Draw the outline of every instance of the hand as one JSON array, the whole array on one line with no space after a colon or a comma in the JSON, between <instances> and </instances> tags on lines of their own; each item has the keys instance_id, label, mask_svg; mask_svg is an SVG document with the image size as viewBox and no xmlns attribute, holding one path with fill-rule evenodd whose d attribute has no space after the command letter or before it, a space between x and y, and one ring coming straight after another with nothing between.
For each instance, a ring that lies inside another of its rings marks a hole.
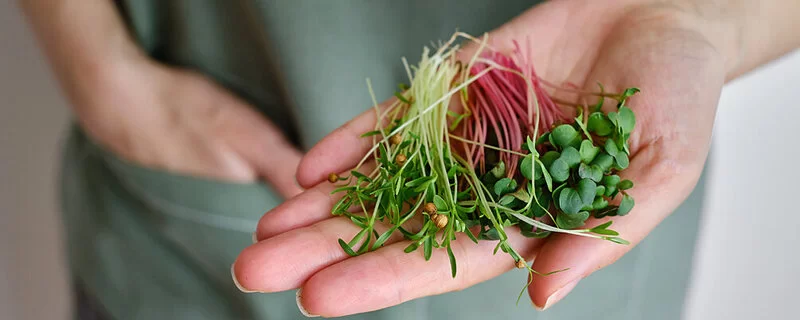
<instances>
[{"instance_id":1,"label":"hand","mask_svg":"<svg viewBox=\"0 0 800 320\"><path fill-rule=\"evenodd\" d=\"M302 191L293 176L302 154L287 141L279 129L246 103L200 74L159 64L145 57L138 57L114 65L101 84L84 95L74 95L75 103L82 105L76 112L81 125L92 139L122 158L134 163L176 173L235 182L250 182L263 177L283 196L289 198Z\"/></svg>"},{"instance_id":2,"label":"hand","mask_svg":"<svg viewBox=\"0 0 800 320\"><path fill-rule=\"evenodd\" d=\"M565 296L580 279L615 261L640 241L687 197L697 182L707 156L717 101L731 63L727 56L729 33L718 33L714 26L680 7L634 1L610 2L565 0L549 2L536 7L490 34L490 41L495 48L510 49L512 40L531 39L531 56L542 78L555 83L573 83L595 92L599 81L610 91L618 92L634 85L643 91L628 102L637 114L637 128L631 139L632 161L623 178L634 180L637 186L630 193L638 202L630 215L613 218L615 229L634 245L626 246L593 239L555 234L546 239L531 240L509 232L512 246L529 261L534 260L533 269L544 272L569 268L563 272L543 277L535 276L529 290L531 301L540 308L547 308ZM327 316L341 316L384 308L417 298L462 289L497 276L513 268L515 263L505 255L492 255L493 243L487 241L477 245L464 236L451 244L459 265L458 278L451 279L447 255L436 251L430 261L424 261L422 254L405 254L402 249L409 243L400 237L389 240L384 248L356 257L348 257L337 244L337 238L349 239L360 229L345 217L330 217L332 185L324 181L329 172L342 172L354 166L369 147L369 139L358 138L360 134L372 130L376 115L370 110L329 135L305 156L298 171L298 182L310 189L266 214L259 223L256 236L260 242L244 250L233 266L234 278L243 290L269 292L303 288L297 299L309 313ZM563 100L576 98L560 91L557 96Z\"/></svg>"}]
</instances>

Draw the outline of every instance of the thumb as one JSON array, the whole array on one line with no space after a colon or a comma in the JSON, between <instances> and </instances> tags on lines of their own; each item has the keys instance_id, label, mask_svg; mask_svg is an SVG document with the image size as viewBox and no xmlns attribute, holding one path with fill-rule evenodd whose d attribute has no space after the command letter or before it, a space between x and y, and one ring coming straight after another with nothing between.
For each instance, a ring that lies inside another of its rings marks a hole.
<instances>
[{"instance_id":1,"label":"thumb","mask_svg":"<svg viewBox=\"0 0 800 320\"><path fill-rule=\"evenodd\" d=\"M636 186L628 192L637 202L633 210L626 216L612 218L613 223L611 228L619 232L620 237L630 242L630 246L597 239L564 234L555 234L550 237L539 252L533 264L533 269L543 273L555 270L568 270L548 275L534 275L528 291L532 302L537 309L547 309L562 299L584 278L596 271L613 263L629 251L685 200L696 184L703 166L687 165L681 175L676 175L674 163L660 160L656 155L655 147L650 146L640 151L638 161L632 161L631 166L623 174L636 182ZM586 227L590 228L608 220L589 220Z\"/></svg>"},{"instance_id":2,"label":"thumb","mask_svg":"<svg viewBox=\"0 0 800 320\"><path fill-rule=\"evenodd\" d=\"M222 127L226 128L223 134L228 143L243 159L249 163L259 176L267 182L284 198L291 198L303 191L294 177L303 154L295 146L288 141L281 130L266 118L249 107L243 105L230 113L235 115L223 122L230 122Z\"/></svg>"}]
</instances>

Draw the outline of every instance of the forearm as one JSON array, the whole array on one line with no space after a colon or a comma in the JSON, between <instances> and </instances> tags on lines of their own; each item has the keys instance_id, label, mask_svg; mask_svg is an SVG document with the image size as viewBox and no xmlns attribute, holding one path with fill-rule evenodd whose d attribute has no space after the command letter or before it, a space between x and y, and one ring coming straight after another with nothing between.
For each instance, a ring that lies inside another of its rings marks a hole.
<instances>
[{"instance_id":1,"label":"forearm","mask_svg":"<svg viewBox=\"0 0 800 320\"><path fill-rule=\"evenodd\" d=\"M81 113L81 108L90 108L93 104L86 101L91 99L92 92L97 92L100 85L110 79L112 74L125 67L125 62L142 59L144 55L131 38L123 22L111 0L60 1L42 0L20 0L19 4L25 13L54 72L77 112Z\"/></svg>"},{"instance_id":2,"label":"forearm","mask_svg":"<svg viewBox=\"0 0 800 320\"><path fill-rule=\"evenodd\" d=\"M727 61L728 71L728 81L784 54L800 46L800 1L790 0L676 0L684 9L700 18L699 23L704 24L704 28L708 33L709 38L716 42L717 46Z\"/></svg>"},{"instance_id":3,"label":"forearm","mask_svg":"<svg viewBox=\"0 0 800 320\"><path fill-rule=\"evenodd\" d=\"M768 0L764 1L742 1L746 6L743 24L743 30L741 38L741 61L736 71L736 75L746 72L764 63L800 47L800 1L792 0Z\"/></svg>"}]
</instances>

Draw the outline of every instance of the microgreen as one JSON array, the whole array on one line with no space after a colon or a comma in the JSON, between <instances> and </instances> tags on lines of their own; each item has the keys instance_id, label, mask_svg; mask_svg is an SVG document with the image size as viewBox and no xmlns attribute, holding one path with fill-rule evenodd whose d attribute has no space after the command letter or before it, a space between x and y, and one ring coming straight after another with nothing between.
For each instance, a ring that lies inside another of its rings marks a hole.
<instances>
[{"instance_id":1,"label":"microgreen","mask_svg":"<svg viewBox=\"0 0 800 320\"><path fill-rule=\"evenodd\" d=\"M374 130L364 133L361 138L372 140L373 146L348 177L329 176L330 183L342 183L332 192L341 196L332 209L332 215L347 217L362 230L348 241L340 239L339 244L348 255L358 255L382 248L396 232L411 242L404 250L408 254L422 248L422 256L427 260L441 248L448 254L453 278L457 276L457 261L450 244L463 234L474 242L497 241L494 251L508 254L518 267L536 273L508 241L509 227L516 226L524 237L543 238L557 232L627 244L616 231L609 229L611 221L592 228L582 228L590 217L602 218L630 213L634 205L633 197L628 192L635 184L618 176L630 165L628 140L635 128L635 114L626 102L639 89L629 88L618 94L609 92L600 84L600 93L578 92L600 98L594 106L566 104L549 96L542 86L551 85L538 77L526 54L518 47L512 55L501 54L488 46L486 37L480 40L464 34L458 34L432 51L426 47L418 64L412 67L403 59L410 85L400 85L394 103L379 110L370 82L368 86L378 117ZM460 47L454 43L460 36L477 42L479 50L467 61L456 60L455 53ZM617 110L605 113L602 109L604 99L617 100ZM368 160L375 161L375 168L368 172L361 170ZM378 233L377 223L390 226L388 230ZM564 107L571 108L578 116L568 117Z\"/></svg>"}]
</instances>

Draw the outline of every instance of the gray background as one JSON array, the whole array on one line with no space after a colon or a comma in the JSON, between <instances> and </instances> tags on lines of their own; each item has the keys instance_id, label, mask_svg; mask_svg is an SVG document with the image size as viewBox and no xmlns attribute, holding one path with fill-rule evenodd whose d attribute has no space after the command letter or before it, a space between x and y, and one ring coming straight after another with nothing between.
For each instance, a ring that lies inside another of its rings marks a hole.
<instances>
[{"instance_id":1,"label":"gray background","mask_svg":"<svg viewBox=\"0 0 800 320\"><path fill-rule=\"evenodd\" d=\"M788 148L797 134L792 130L800 114L793 92L800 88L800 52L796 52L730 84L724 90L715 131L714 153L710 163L704 212L691 286L684 315L687 320L724 319L793 319L793 304L800 294L795 293L794 286L800 285L800 260L796 246L800 215L791 209L798 190L791 185L792 180L800 179L800 171L795 169L800 150ZM6 0L0 3L0 319L69 319L70 300L61 240L60 220L55 196L59 145L68 117L67 106L18 10Z\"/></svg>"}]
</instances>

